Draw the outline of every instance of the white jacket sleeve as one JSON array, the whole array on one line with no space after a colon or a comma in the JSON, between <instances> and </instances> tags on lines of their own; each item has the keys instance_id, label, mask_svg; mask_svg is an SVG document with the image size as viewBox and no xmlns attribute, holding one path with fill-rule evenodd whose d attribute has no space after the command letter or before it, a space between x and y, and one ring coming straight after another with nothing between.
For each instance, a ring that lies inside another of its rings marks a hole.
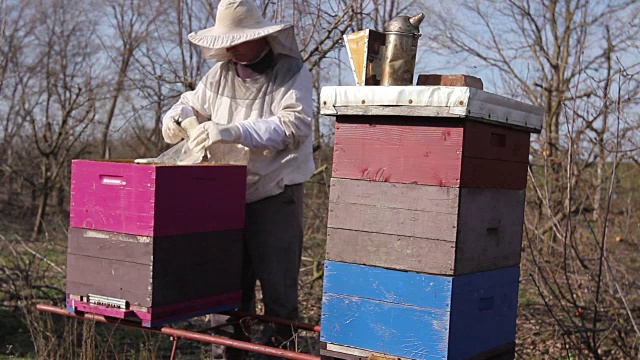
<instances>
[{"instance_id":1,"label":"white jacket sleeve","mask_svg":"<svg viewBox=\"0 0 640 360\"><path fill-rule=\"evenodd\" d=\"M279 104L274 104L277 108L276 115L278 116L286 135L284 141L284 146L293 149L297 149L313 135L313 90L311 72L304 66L294 80L290 89Z\"/></svg>"},{"instance_id":2,"label":"white jacket sleeve","mask_svg":"<svg viewBox=\"0 0 640 360\"><path fill-rule=\"evenodd\" d=\"M312 88L310 72L304 67L293 80L290 88L286 90L282 100L273 105L276 115L268 118L242 121L233 125L240 130L240 143L250 149L265 148L278 151L287 148L296 149L312 135L313 122L312 115L313 104L312 97Z\"/></svg>"},{"instance_id":3,"label":"white jacket sleeve","mask_svg":"<svg viewBox=\"0 0 640 360\"><path fill-rule=\"evenodd\" d=\"M286 132L277 115L269 118L256 120L248 120L240 122L236 124L240 130L241 137L239 143L251 149L258 148L265 148L275 150L283 150L286 146Z\"/></svg>"}]
</instances>

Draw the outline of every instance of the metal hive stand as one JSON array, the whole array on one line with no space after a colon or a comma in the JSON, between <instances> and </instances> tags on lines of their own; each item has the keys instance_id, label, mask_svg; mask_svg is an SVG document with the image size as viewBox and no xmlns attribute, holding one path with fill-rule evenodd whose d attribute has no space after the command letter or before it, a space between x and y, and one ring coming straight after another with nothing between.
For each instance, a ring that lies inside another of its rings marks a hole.
<instances>
[{"instance_id":1,"label":"metal hive stand","mask_svg":"<svg viewBox=\"0 0 640 360\"><path fill-rule=\"evenodd\" d=\"M288 359L305 360L321 360L319 356L257 344L250 342L232 339L222 336L212 335L201 332L178 329L166 326L154 327L144 327L140 323L91 313L75 312L70 312L63 308L55 306L43 304L39 304L35 306L38 311L47 312L70 317L111 324L118 326L122 326L164 334L170 336L173 341L173 346L171 354L171 360L175 359L178 341L180 338L225 346L247 351L259 353ZM248 317L264 322L270 322L283 325L291 325L298 328L319 333L320 331L320 326L311 324L254 314L232 311L223 314L239 318L244 318Z\"/></svg>"}]
</instances>

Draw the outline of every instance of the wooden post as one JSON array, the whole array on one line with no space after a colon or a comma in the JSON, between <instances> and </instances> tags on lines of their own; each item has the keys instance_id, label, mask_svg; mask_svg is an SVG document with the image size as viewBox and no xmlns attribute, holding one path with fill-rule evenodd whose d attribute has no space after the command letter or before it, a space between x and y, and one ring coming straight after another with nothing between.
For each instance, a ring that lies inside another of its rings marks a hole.
<instances>
[{"instance_id":1,"label":"wooden post","mask_svg":"<svg viewBox=\"0 0 640 360\"><path fill-rule=\"evenodd\" d=\"M514 358L519 269L530 133L541 131L543 109L473 88L462 86L346 86L322 88L321 114L336 116L334 159L331 186L322 310L321 353L325 358L463 359Z\"/></svg>"}]
</instances>

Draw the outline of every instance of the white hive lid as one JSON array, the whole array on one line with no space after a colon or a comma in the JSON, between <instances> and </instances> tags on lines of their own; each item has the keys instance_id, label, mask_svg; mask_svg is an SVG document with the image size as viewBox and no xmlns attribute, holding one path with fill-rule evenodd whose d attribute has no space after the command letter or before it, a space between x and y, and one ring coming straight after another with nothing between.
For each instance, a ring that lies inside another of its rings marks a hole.
<instances>
[{"instance_id":1,"label":"white hive lid","mask_svg":"<svg viewBox=\"0 0 640 360\"><path fill-rule=\"evenodd\" d=\"M423 117L466 118L518 128L537 133L541 132L543 121L543 107L533 105L473 88L457 86L328 86L322 88L320 99L321 114L333 116L349 115L418 116Z\"/></svg>"}]
</instances>

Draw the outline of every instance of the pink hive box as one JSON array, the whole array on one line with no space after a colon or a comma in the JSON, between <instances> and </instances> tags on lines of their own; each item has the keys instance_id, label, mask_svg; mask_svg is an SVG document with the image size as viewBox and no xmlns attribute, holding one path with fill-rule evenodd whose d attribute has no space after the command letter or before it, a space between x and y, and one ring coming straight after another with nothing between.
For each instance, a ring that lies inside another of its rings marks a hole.
<instances>
[{"instance_id":1,"label":"pink hive box","mask_svg":"<svg viewBox=\"0 0 640 360\"><path fill-rule=\"evenodd\" d=\"M244 218L246 183L246 167L237 165L217 165L167 166L140 164L124 161L104 161L74 160L72 164L71 189L71 206L70 223L71 227L101 230L148 236L161 236L187 233L238 229L244 227Z\"/></svg>"},{"instance_id":2,"label":"pink hive box","mask_svg":"<svg viewBox=\"0 0 640 360\"><path fill-rule=\"evenodd\" d=\"M202 164L185 166L138 164L127 161L100 161L74 160L72 166L71 211L67 264L67 307L69 311L91 312L113 317L139 319L144 326L155 326L177 320L238 307L241 295L240 282L246 187L246 166Z\"/></svg>"}]
</instances>

